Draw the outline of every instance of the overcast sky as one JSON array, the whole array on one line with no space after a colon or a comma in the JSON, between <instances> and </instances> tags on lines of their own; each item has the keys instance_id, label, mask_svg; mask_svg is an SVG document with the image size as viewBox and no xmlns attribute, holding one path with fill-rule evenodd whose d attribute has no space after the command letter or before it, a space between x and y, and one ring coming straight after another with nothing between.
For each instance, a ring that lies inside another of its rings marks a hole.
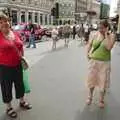
<instances>
[{"instance_id":1,"label":"overcast sky","mask_svg":"<svg viewBox=\"0 0 120 120\"><path fill-rule=\"evenodd\" d=\"M109 4L110 4L110 15L111 17L115 16L115 15L114 11L115 13L117 6L117 1L119 0L102 0L102 2Z\"/></svg>"},{"instance_id":2,"label":"overcast sky","mask_svg":"<svg viewBox=\"0 0 120 120\"><path fill-rule=\"evenodd\" d=\"M110 11L110 15L111 17L116 15L115 14L114 12L116 11L117 5L117 1L119 0L110 0L111 10Z\"/></svg>"}]
</instances>

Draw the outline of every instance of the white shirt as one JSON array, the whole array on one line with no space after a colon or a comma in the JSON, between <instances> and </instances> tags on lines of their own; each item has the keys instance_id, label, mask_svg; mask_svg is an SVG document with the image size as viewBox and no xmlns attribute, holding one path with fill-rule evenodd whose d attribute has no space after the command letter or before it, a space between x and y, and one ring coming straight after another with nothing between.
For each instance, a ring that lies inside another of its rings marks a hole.
<instances>
[{"instance_id":1,"label":"white shirt","mask_svg":"<svg viewBox=\"0 0 120 120\"><path fill-rule=\"evenodd\" d=\"M58 33L59 32L55 29L53 29L52 32L52 38L53 38L57 37Z\"/></svg>"}]
</instances>

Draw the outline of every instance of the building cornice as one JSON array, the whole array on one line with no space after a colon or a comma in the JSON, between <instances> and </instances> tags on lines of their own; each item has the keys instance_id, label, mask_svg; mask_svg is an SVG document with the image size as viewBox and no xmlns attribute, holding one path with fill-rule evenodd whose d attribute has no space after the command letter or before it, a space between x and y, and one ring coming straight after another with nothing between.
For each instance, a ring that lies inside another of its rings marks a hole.
<instances>
[{"instance_id":1,"label":"building cornice","mask_svg":"<svg viewBox=\"0 0 120 120\"><path fill-rule=\"evenodd\" d=\"M8 7L12 8L23 9L28 10L39 11L45 13L50 13L50 10L46 8L45 10L44 8L42 9L38 8L29 6L21 5L10 3L12 4L8 3L0 3L0 7L4 7L4 8ZM46 9L47 9L47 10L46 11Z\"/></svg>"}]
</instances>

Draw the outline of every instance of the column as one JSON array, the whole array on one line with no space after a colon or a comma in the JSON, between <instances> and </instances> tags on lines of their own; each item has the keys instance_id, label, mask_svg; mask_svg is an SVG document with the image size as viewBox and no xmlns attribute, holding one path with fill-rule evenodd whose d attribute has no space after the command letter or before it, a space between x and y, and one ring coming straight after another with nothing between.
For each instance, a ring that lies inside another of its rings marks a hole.
<instances>
[{"instance_id":1,"label":"column","mask_svg":"<svg viewBox=\"0 0 120 120\"><path fill-rule=\"evenodd\" d=\"M43 14L43 25L45 25L45 14Z\"/></svg>"},{"instance_id":2,"label":"column","mask_svg":"<svg viewBox=\"0 0 120 120\"><path fill-rule=\"evenodd\" d=\"M50 17L49 13L47 16L47 22L48 26L50 23L49 19Z\"/></svg>"},{"instance_id":3,"label":"column","mask_svg":"<svg viewBox=\"0 0 120 120\"><path fill-rule=\"evenodd\" d=\"M26 11L25 14L25 22L28 23L29 22L28 17L28 11Z\"/></svg>"},{"instance_id":4,"label":"column","mask_svg":"<svg viewBox=\"0 0 120 120\"><path fill-rule=\"evenodd\" d=\"M19 23L21 23L21 11L19 10L17 14L18 22Z\"/></svg>"},{"instance_id":5,"label":"column","mask_svg":"<svg viewBox=\"0 0 120 120\"><path fill-rule=\"evenodd\" d=\"M53 16L51 16L51 25L53 25Z\"/></svg>"}]
</instances>

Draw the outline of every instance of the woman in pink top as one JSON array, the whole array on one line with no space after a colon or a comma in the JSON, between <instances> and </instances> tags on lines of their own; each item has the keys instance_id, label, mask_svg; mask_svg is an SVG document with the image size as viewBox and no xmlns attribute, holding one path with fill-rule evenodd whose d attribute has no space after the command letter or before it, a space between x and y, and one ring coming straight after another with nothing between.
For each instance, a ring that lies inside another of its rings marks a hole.
<instances>
[{"instance_id":1,"label":"woman in pink top","mask_svg":"<svg viewBox=\"0 0 120 120\"><path fill-rule=\"evenodd\" d=\"M18 99L20 99L20 107L24 108L25 109L31 109L31 105L24 100L24 95L25 89L24 91L23 76L21 61L21 58L18 53L19 51L21 55L22 53L23 55L23 44L18 35L13 32L10 28L10 23L9 25L8 17L2 13L0 15L0 82L2 94L3 101L6 105L7 106L6 111L7 115L13 118L15 118L17 117L17 113L14 110L11 104L12 98L12 85L14 82L16 97ZM17 47L18 51L16 49Z\"/></svg>"}]
</instances>

